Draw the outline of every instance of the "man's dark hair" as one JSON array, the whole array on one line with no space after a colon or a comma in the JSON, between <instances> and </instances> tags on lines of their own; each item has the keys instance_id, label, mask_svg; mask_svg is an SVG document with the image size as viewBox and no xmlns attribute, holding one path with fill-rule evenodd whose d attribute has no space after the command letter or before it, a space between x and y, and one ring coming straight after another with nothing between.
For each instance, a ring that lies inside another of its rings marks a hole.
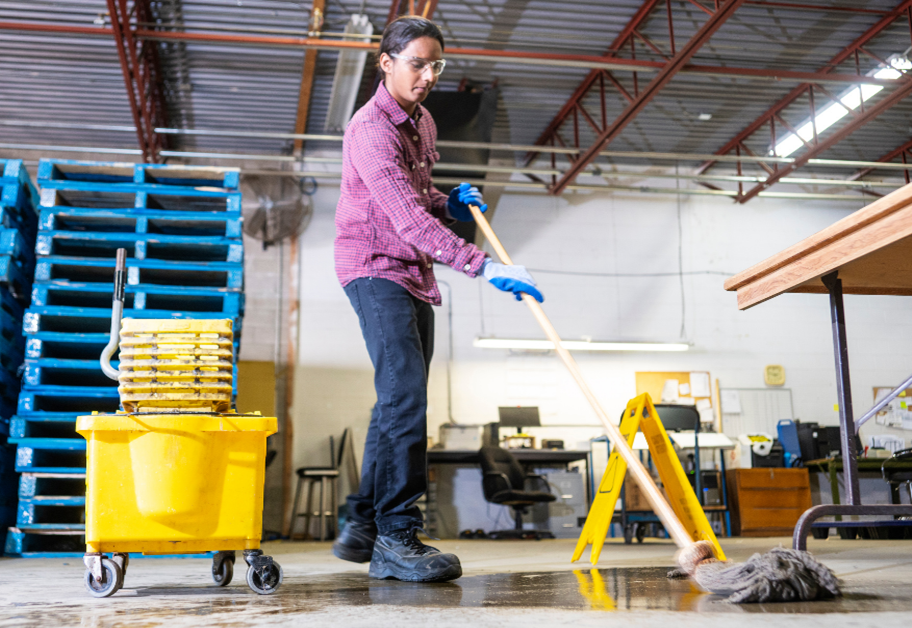
<instances>
[{"instance_id":1,"label":"man's dark hair","mask_svg":"<svg viewBox=\"0 0 912 628\"><path fill-rule=\"evenodd\" d=\"M445 46L443 36L438 26L432 21L422 17L414 16L403 16L390 23L384 30L377 55L378 71L381 78L385 78L385 73L379 66L379 58L382 53L393 54L399 53L408 46L411 41L423 37L430 37L437 40L441 46L442 51Z\"/></svg>"}]
</instances>

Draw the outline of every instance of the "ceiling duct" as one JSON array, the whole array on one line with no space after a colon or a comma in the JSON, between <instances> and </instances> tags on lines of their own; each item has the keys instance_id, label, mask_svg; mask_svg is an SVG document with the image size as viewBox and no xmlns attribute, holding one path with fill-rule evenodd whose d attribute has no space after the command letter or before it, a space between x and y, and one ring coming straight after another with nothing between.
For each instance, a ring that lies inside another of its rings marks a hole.
<instances>
[{"instance_id":1,"label":"ceiling duct","mask_svg":"<svg viewBox=\"0 0 912 628\"><path fill-rule=\"evenodd\" d=\"M432 91L423 103L433 117L438 131L438 141L457 141L490 143L496 118L499 95L499 89L495 87L486 89L471 89L453 92L439 91ZM440 161L450 164L463 164L475 166L488 165L491 151L486 148L455 148L437 146L441 157ZM459 236L470 242L476 242L476 230L474 224L457 222L451 228ZM446 177L468 180L477 178L478 174L477 170L447 170ZM448 189L440 189L446 193Z\"/></svg>"}]
</instances>

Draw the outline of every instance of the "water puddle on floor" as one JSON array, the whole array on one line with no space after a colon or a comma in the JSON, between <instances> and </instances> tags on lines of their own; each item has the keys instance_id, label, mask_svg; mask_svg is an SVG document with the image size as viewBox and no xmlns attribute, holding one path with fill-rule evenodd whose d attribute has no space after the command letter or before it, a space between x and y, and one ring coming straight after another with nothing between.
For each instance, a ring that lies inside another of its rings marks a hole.
<instances>
[{"instance_id":1,"label":"water puddle on floor","mask_svg":"<svg viewBox=\"0 0 912 628\"><path fill-rule=\"evenodd\" d=\"M221 625L231 625L245 617L265 618L300 614L304 622L308 613L320 612L341 613L366 607L446 609L450 608L505 609L541 609L604 612L676 611L706 613L780 613L801 614L912 611L912 601L905 587L879 587L876 591L849 586L844 597L829 601L776 604L729 605L722 598L699 592L688 580L671 580L666 577L668 568L617 568L568 571L472 575L447 583L426 584L371 580L363 573L287 577L279 592L270 596L256 596L238 581L227 588L178 583L123 590L107 600L68 600L64 603L16 603L0 614L0 625L48 625L49 618L59 625L107 626L110 619L127 617L141 625L159 625L170 618L178 626L203 618Z\"/></svg>"}]
</instances>

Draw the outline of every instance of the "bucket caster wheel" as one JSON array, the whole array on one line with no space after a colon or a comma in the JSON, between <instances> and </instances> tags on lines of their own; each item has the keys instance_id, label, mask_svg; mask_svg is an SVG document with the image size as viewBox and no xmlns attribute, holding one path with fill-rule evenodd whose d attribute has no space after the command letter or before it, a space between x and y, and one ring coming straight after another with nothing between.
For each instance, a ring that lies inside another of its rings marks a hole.
<instances>
[{"instance_id":1,"label":"bucket caster wheel","mask_svg":"<svg viewBox=\"0 0 912 628\"><path fill-rule=\"evenodd\" d=\"M249 566L246 575L247 583L251 590L261 595L269 595L275 593L283 582L283 571L280 565L270 556L265 555L259 550L245 551L244 556L245 560Z\"/></svg>"},{"instance_id":2,"label":"bucket caster wheel","mask_svg":"<svg viewBox=\"0 0 912 628\"><path fill-rule=\"evenodd\" d=\"M123 581L123 573L118 563L106 558L100 558L100 563L101 577L97 578L92 568L87 568L85 572L84 581L85 587L87 591L91 596L99 598L109 597L122 587Z\"/></svg>"},{"instance_id":3,"label":"bucket caster wheel","mask_svg":"<svg viewBox=\"0 0 912 628\"><path fill-rule=\"evenodd\" d=\"M232 580L235 561L235 554L232 550L231 552L219 552L213 557L212 570L212 577L215 584L221 587L227 586Z\"/></svg>"}]
</instances>

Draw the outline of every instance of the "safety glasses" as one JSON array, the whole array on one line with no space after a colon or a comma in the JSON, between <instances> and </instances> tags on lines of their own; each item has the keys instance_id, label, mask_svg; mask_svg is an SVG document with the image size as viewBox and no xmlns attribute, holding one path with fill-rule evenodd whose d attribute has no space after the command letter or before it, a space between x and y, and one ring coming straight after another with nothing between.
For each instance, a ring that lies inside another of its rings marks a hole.
<instances>
[{"instance_id":1,"label":"safety glasses","mask_svg":"<svg viewBox=\"0 0 912 628\"><path fill-rule=\"evenodd\" d=\"M446 63L445 59L432 61L418 57L401 55L396 53L391 53L390 56L397 59L408 61L413 70L417 73L423 73L426 68L430 67L434 76L439 76L444 70Z\"/></svg>"}]
</instances>

